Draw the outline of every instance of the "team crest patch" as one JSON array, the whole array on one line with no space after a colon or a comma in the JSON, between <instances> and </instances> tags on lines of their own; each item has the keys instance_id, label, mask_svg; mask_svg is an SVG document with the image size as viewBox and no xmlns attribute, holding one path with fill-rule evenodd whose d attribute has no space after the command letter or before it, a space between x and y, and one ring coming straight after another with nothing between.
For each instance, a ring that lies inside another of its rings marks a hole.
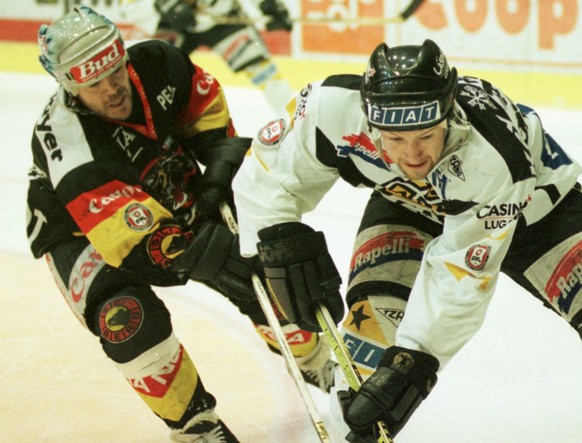
<instances>
[{"instance_id":1,"label":"team crest patch","mask_svg":"<svg viewBox=\"0 0 582 443\"><path fill-rule=\"evenodd\" d=\"M149 229L153 224L153 216L151 212L147 207L142 204L138 203L133 203L126 208L124 215L124 219L127 226L131 229L137 231L143 231Z\"/></svg>"},{"instance_id":2,"label":"team crest patch","mask_svg":"<svg viewBox=\"0 0 582 443\"><path fill-rule=\"evenodd\" d=\"M169 267L177 256L177 253L182 251L183 249L173 250L177 248L172 248L172 241L181 237L187 237L181 227L174 225L166 225L155 231L151 236L148 242L148 246L147 250L151 259L156 265L160 265L164 269Z\"/></svg>"},{"instance_id":3,"label":"team crest patch","mask_svg":"<svg viewBox=\"0 0 582 443\"><path fill-rule=\"evenodd\" d=\"M471 269L477 271L483 270L488 260L491 251L491 247L486 245L475 245L468 250L465 257L465 264Z\"/></svg>"},{"instance_id":4,"label":"team crest patch","mask_svg":"<svg viewBox=\"0 0 582 443\"><path fill-rule=\"evenodd\" d=\"M284 119L278 119L270 122L261 129L258 134L258 138L261 143L267 146L272 146L276 145L282 141L286 126Z\"/></svg>"},{"instance_id":5,"label":"team crest patch","mask_svg":"<svg viewBox=\"0 0 582 443\"><path fill-rule=\"evenodd\" d=\"M132 337L140 328L143 320L143 310L141 305L138 300L132 297L117 297L105 305L101 310L99 321L101 334L104 339L112 343L120 343L125 341Z\"/></svg>"}]
</instances>

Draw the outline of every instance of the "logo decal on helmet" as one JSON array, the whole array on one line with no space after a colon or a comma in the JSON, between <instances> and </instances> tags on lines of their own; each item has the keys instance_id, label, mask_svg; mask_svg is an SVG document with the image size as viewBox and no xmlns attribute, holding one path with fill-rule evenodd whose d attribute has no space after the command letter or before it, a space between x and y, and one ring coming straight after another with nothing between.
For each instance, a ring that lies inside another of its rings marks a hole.
<instances>
[{"instance_id":1,"label":"logo decal on helmet","mask_svg":"<svg viewBox=\"0 0 582 443\"><path fill-rule=\"evenodd\" d=\"M449 67L445 56L437 45L432 41L427 39L420 45L404 45L391 48L384 43L380 44L371 55L360 86L361 106L368 119L370 125L379 129L401 131L417 130L433 126L445 119L454 108L458 79L456 69Z\"/></svg>"},{"instance_id":2,"label":"logo decal on helmet","mask_svg":"<svg viewBox=\"0 0 582 443\"><path fill-rule=\"evenodd\" d=\"M63 86L70 92L75 88L88 86L99 81L121 66L128 58L121 35L117 27L106 17L86 6L75 6L71 11L55 21L50 25L41 25L38 32L38 43L40 51L39 60L44 68Z\"/></svg>"},{"instance_id":3,"label":"logo decal on helmet","mask_svg":"<svg viewBox=\"0 0 582 443\"><path fill-rule=\"evenodd\" d=\"M405 127L413 125L428 125L434 122L435 124L442 120L438 101L434 101L429 103L415 106L397 107L382 107L373 105L368 108L369 112L368 119L371 124L380 127L384 126L391 127Z\"/></svg>"},{"instance_id":4,"label":"logo decal on helmet","mask_svg":"<svg viewBox=\"0 0 582 443\"><path fill-rule=\"evenodd\" d=\"M450 70L444 54L441 52L437 58L436 61L436 65L434 69L433 67L433 71L439 76L445 79L447 79L449 75Z\"/></svg>"},{"instance_id":5,"label":"logo decal on helmet","mask_svg":"<svg viewBox=\"0 0 582 443\"><path fill-rule=\"evenodd\" d=\"M101 75L103 73L113 68L123 60L125 56L125 50L123 45L119 39L114 41L111 45L95 55L90 59L80 65L74 66L70 69L70 73L77 83L81 85L94 79Z\"/></svg>"}]
</instances>

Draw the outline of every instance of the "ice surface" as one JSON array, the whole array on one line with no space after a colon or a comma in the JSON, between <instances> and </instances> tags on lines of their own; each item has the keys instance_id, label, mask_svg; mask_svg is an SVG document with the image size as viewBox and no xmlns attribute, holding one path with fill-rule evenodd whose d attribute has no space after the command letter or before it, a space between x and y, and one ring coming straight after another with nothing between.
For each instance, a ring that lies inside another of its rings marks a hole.
<instances>
[{"instance_id":1,"label":"ice surface","mask_svg":"<svg viewBox=\"0 0 582 443\"><path fill-rule=\"evenodd\" d=\"M25 237L26 174L31 163L30 142L32 127L56 85L49 76L0 73L0 117L3 160L0 164L0 203L4 216L0 245L2 297L0 324L0 442L153 442L168 441L166 428L140 401L100 350L98 342L78 324L62 300L43 262L31 259ZM502 275L483 328L442 373L439 384L399 436L396 443L582 443L582 348L579 337L567 324ZM218 397L218 411L245 443L312 443L318 441L293 382L288 377L282 360L266 349L247 320L219 296L195 283L182 287L157 291L172 312L175 330L189 351L208 389ZM345 276L353 239L368 192L337 184L317 209L304 220L326 233L333 256ZM259 92L251 88L224 88L240 135L251 136L273 116ZM582 112L538 109L547 129L572 154L582 162ZM313 395L326 422L330 424L327 397L314 390Z\"/></svg>"}]
</instances>

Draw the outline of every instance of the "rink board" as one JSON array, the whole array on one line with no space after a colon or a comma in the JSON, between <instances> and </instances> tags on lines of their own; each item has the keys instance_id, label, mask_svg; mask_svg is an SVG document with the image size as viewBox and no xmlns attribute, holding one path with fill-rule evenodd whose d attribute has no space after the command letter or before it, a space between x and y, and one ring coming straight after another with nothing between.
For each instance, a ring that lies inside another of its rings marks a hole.
<instances>
[{"instance_id":1,"label":"rink board","mask_svg":"<svg viewBox=\"0 0 582 443\"><path fill-rule=\"evenodd\" d=\"M470 75L483 78L495 84L516 101L534 106L575 109L582 109L582 75L551 72L514 72L495 70L462 70L459 75ZM294 90L300 90L309 82L325 78L330 75L347 73L362 74L366 66L361 62L320 61L316 58L304 59L297 59L286 56L275 56L274 59L282 74L290 83ZM31 43L0 42L0 71L42 73L42 68L38 62L38 51L36 45ZM220 57L209 51L194 52L192 57L196 63L217 77L224 86L249 86L249 79L243 74L234 74Z\"/></svg>"}]
</instances>

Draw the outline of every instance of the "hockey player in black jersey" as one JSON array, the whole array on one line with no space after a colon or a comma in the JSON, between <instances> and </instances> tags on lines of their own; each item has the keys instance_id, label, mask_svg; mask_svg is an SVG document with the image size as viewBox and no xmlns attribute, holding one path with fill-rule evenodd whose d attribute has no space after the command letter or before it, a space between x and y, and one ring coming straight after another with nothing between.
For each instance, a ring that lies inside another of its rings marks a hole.
<instances>
[{"instance_id":1,"label":"hockey player in black jersey","mask_svg":"<svg viewBox=\"0 0 582 443\"><path fill-rule=\"evenodd\" d=\"M437 374L481 327L501 271L562 317L582 336L582 288L579 271L582 267L582 196L578 180L582 169L544 129L536 111L514 102L486 80L459 76L435 42L427 40L421 45L390 47L381 43L373 52L363 76L338 75L308 85L297 97L295 113L270 123L260 130L233 183L240 226L242 256L258 254L264 264L266 276L287 319L306 328L318 330L313 307L323 302L338 323L343 319L343 300L339 293L338 274L329 254L323 234L300 222L302 214L313 209L338 179L373 190L355 239L346 299L349 312L343 323L343 335L363 376L367 378L357 393L341 392L345 422L352 431L349 442L377 441L370 435L376 420L383 420L395 436L435 386Z\"/></svg>"},{"instance_id":2,"label":"hockey player in black jersey","mask_svg":"<svg viewBox=\"0 0 582 443\"><path fill-rule=\"evenodd\" d=\"M68 305L81 323L99 339L102 348L146 405L170 427L172 440L183 442L204 442L213 435L218 441L233 442L239 441L213 411L217 400L206 390L190 356L175 335L168 310L151 286L183 285L192 278L223 294L253 321L259 333L271 347L276 347L251 284L251 273L263 274L259 261L240 257L237 236L233 236L220 217L218 205L225 200L232 202L230 183L251 141L237 136L220 83L170 44L155 39L126 48L115 25L91 8L80 6L54 22L39 29L40 62L60 85L35 125L32 138L33 163L28 193L28 237L34 257L45 257ZM329 348L317 335L287 323L284 329L306 379L328 392L335 363L331 362Z\"/></svg>"}]
</instances>

